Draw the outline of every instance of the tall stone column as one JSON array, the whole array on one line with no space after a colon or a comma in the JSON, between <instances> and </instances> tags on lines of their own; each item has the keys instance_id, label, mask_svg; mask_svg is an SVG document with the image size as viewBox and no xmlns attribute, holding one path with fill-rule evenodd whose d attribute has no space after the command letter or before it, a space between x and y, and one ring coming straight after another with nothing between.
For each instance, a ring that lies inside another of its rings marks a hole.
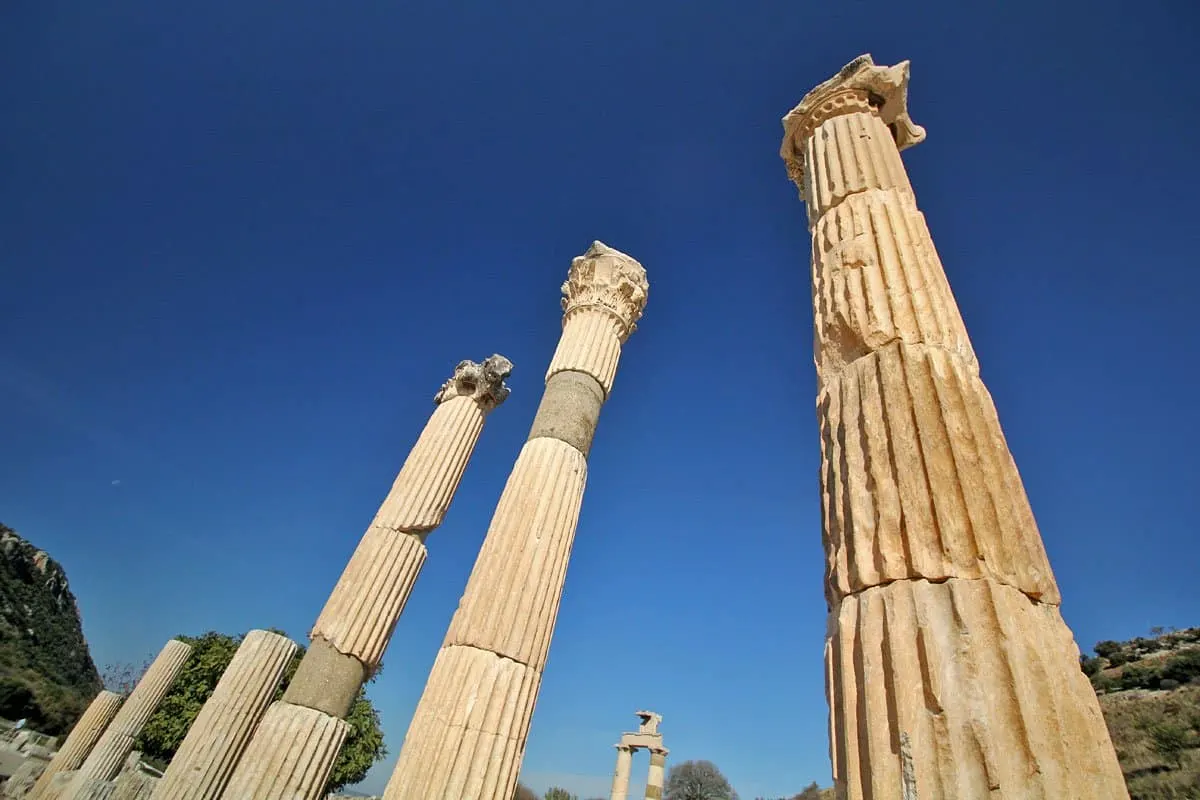
<instances>
[{"instance_id":1,"label":"tall stone column","mask_svg":"<svg viewBox=\"0 0 1200 800\"><path fill-rule=\"evenodd\" d=\"M96 783L110 781L115 778L133 748L133 743L172 685L191 653L191 646L173 638L167 643L117 712L113 719L79 769L74 778L59 796L61 800L76 800L92 790Z\"/></svg>"},{"instance_id":2,"label":"tall stone column","mask_svg":"<svg viewBox=\"0 0 1200 800\"><path fill-rule=\"evenodd\" d=\"M122 702L122 696L114 692L103 690L96 696L33 786L28 796L32 799L38 798L50 785L54 776L63 772L77 770L84 761L116 714Z\"/></svg>"},{"instance_id":3,"label":"tall stone column","mask_svg":"<svg viewBox=\"0 0 1200 800\"><path fill-rule=\"evenodd\" d=\"M465 591L433 667L384 795L387 800L426 800L431 797L464 800L509 800L515 788L527 735L553 631L584 490L588 452L601 407L611 389L623 341L632 333L645 305L648 287L642 265L626 255L595 241L584 255L573 260L564 290L564 330L547 375L546 388L530 434L507 481Z\"/></svg>"},{"instance_id":4,"label":"tall stone column","mask_svg":"<svg viewBox=\"0 0 1200 800\"><path fill-rule=\"evenodd\" d=\"M648 772L645 800L662 800L665 777L665 762L668 751L661 749L652 749L650 755L650 764Z\"/></svg>"},{"instance_id":5,"label":"tall stone column","mask_svg":"<svg viewBox=\"0 0 1200 800\"><path fill-rule=\"evenodd\" d=\"M251 735L273 697L287 667L297 650L296 644L284 636L263 630L252 630L246 635L211 695L189 729L153 794L155 800L214 800L220 796Z\"/></svg>"},{"instance_id":6,"label":"tall stone column","mask_svg":"<svg viewBox=\"0 0 1200 800\"><path fill-rule=\"evenodd\" d=\"M1059 612L1059 593L1029 504L947 280L898 153L926 136L909 118L907 107L908 62L881 68L864 55L812 91L784 119L783 157L807 207L811 234L818 405L822 445L821 491L829 625L825 651L833 770L840 797L849 798L1127 798L1127 792L1095 694L1078 665L1078 649Z\"/></svg>"},{"instance_id":7,"label":"tall stone column","mask_svg":"<svg viewBox=\"0 0 1200 800\"><path fill-rule=\"evenodd\" d=\"M613 780L610 800L627 800L632 765L633 747L617 744L617 757Z\"/></svg>"},{"instance_id":8,"label":"tall stone column","mask_svg":"<svg viewBox=\"0 0 1200 800\"><path fill-rule=\"evenodd\" d=\"M321 795L349 729L345 720L364 682L376 670L426 557L425 536L442 522L477 442L487 414L502 403L509 392L503 381L511 373L512 363L495 354L480 364L463 360L435 397L435 410L334 589L311 632L311 643L281 701L271 705L255 732L226 789L224 797L263 800L311 800Z\"/></svg>"}]
</instances>

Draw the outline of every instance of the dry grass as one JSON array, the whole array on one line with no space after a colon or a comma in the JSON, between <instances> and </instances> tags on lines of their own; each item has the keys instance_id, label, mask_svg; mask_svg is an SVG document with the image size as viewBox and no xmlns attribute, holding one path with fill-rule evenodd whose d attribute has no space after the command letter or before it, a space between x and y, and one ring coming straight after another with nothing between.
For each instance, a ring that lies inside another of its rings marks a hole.
<instances>
[{"instance_id":1,"label":"dry grass","mask_svg":"<svg viewBox=\"0 0 1200 800\"><path fill-rule=\"evenodd\" d=\"M1132 690L1101 695L1100 702L1133 800L1162 800L1180 798L1200 800L1200 686L1189 685L1172 691ZM1179 761L1156 749L1154 731L1164 731L1164 726L1183 736L1185 747L1179 753Z\"/></svg>"}]
</instances>

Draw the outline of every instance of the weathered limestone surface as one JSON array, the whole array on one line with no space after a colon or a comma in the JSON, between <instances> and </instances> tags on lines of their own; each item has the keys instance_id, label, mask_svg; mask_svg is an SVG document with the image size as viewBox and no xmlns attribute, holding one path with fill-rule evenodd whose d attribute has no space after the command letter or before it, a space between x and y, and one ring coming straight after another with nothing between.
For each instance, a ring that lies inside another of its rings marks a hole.
<instances>
[{"instance_id":1,"label":"weathered limestone surface","mask_svg":"<svg viewBox=\"0 0 1200 800\"><path fill-rule=\"evenodd\" d=\"M95 697L33 787L29 794L29 798L39 798L49 788L54 776L62 772L77 770L87 757L116 714L122 703L122 696L114 692L103 690Z\"/></svg>"},{"instance_id":2,"label":"weathered limestone surface","mask_svg":"<svg viewBox=\"0 0 1200 800\"><path fill-rule=\"evenodd\" d=\"M926 136L907 112L908 63L880 68L864 55L808 94L784 120L783 158L807 205L812 238L813 291L822 452L822 503L830 625L826 653L833 768L839 796L850 800L891 797L943 800L971 797L1036 799L1129 797L1095 695L1078 667L1078 649L1058 610L1059 595L1031 509L923 215L918 210L899 152Z\"/></svg>"},{"instance_id":3,"label":"weathered limestone surface","mask_svg":"<svg viewBox=\"0 0 1200 800\"><path fill-rule=\"evenodd\" d=\"M514 366L502 356L494 355L479 364L463 360L435 397L436 408L311 630L311 644L282 698L266 714L276 727L287 725L307 731L301 738L281 736L263 720L236 769L226 797L252 797L263 800L319 797L345 737L344 720L360 688L379 664L426 557L425 536L442 522L483 428L486 415L504 401L510 392L503 382ZM231 794L235 789L253 794ZM322 724L312 714L324 716Z\"/></svg>"},{"instance_id":4,"label":"weathered limestone surface","mask_svg":"<svg viewBox=\"0 0 1200 800\"><path fill-rule=\"evenodd\" d=\"M574 259L564 288L564 332L547 373L546 389L529 437L510 474L464 594L432 670L385 793L386 800L453 798L457 800L508 800L514 791L553 631L586 480L586 458L603 403L612 385L622 345L642 315L648 290L644 268L630 257L596 241L583 256Z\"/></svg>"},{"instance_id":5,"label":"weathered limestone surface","mask_svg":"<svg viewBox=\"0 0 1200 800\"><path fill-rule=\"evenodd\" d=\"M277 701L268 709L222 796L231 800L293 800L320 797L350 727L346 722L316 710Z\"/></svg>"},{"instance_id":6,"label":"weathered limestone surface","mask_svg":"<svg viewBox=\"0 0 1200 800\"><path fill-rule=\"evenodd\" d=\"M652 750L650 756L650 764L648 773L645 800L660 800L663 796L665 762L667 753L663 750Z\"/></svg>"},{"instance_id":7,"label":"weathered limestone surface","mask_svg":"<svg viewBox=\"0 0 1200 800\"><path fill-rule=\"evenodd\" d=\"M133 749L133 743L148 719L154 712L176 678L191 652L191 646L177 640L171 640L165 646L121 707L77 772L75 779L60 796L64 800L82 800L85 789L96 782L112 781Z\"/></svg>"},{"instance_id":8,"label":"weathered limestone surface","mask_svg":"<svg viewBox=\"0 0 1200 800\"><path fill-rule=\"evenodd\" d=\"M47 767L49 762L39 758L26 758L13 772L4 783L0 796L9 799L24 798L30 796L32 789Z\"/></svg>"},{"instance_id":9,"label":"weathered limestone surface","mask_svg":"<svg viewBox=\"0 0 1200 800\"><path fill-rule=\"evenodd\" d=\"M203 706L154 791L156 800L213 800L220 797L250 737L272 698L297 649L296 644L284 636L263 630L253 630L246 635L210 697Z\"/></svg>"},{"instance_id":10,"label":"weathered limestone surface","mask_svg":"<svg viewBox=\"0 0 1200 800\"><path fill-rule=\"evenodd\" d=\"M615 767L610 800L627 800L632 766L633 748L628 746L617 744L617 759Z\"/></svg>"}]
</instances>

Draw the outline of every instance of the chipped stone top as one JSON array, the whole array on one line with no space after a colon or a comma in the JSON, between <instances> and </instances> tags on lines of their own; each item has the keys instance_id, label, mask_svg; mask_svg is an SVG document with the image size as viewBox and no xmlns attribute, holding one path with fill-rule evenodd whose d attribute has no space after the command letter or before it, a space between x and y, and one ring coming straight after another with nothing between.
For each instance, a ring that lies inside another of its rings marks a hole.
<instances>
[{"instance_id":1,"label":"chipped stone top","mask_svg":"<svg viewBox=\"0 0 1200 800\"><path fill-rule=\"evenodd\" d=\"M821 122L840 114L874 110L891 130L897 146L902 150L925 140L925 129L912 122L907 110L907 96L910 62L906 60L890 67L875 65L869 53L852 60L833 77L814 88L782 120L785 132L780 154L787 164L789 175L797 184L803 186L803 142Z\"/></svg>"},{"instance_id":2,"label":"chipped stone top","mask_svg":"<svg viewBox=\"0 0 1200 800\"><path fill-rule=\"evenodd\" d=\"M469 360L460 361L451 378L444 383L433 399L437 405L456 396L467 396L479 402L484 411L491 411L505 401L511 391L503 381L511 374L513 363L497 353L478 364Z\"/></svg>"},{"instance_id":3,"label":"chipped stone top","mask_svg":"<svg viewBox=\"0 0 1200 800\"><path fill-rule=\"evenodd\" d=\"M584 254L572 260L567 281L562 284L564 321L576 310L591 307L597 307L607 310L620 320L623 329L622 342L636 329L636 323L641 317L648 298L648 283L645 270L636 259L595 240Z\"/></svg>"},{"instance_id":4,"label":"chipped stone top","mask_svg":"<svg viewBox=\"0 0 1200 800\"><path fill-rule=\"evenodd\" d=\"M641 721L638 732L645 734L658 734L658 726L662 721L662 716L654 712L642 710L638 710L634 714L639 717Z\"/></svg>"}]
</instances>

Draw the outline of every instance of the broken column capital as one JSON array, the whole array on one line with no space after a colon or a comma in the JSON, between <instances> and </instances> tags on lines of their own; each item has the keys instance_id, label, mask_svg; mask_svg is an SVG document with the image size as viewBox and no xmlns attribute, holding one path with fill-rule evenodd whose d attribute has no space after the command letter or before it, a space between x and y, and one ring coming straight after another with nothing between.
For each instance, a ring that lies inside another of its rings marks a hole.
<instances>
[{"instance_id":1,"label":"broken column capital","mask_svg":"<svg viewBox=\"0 0 1200 800\"><path fill-rule=\"evenodd\" d=\"M498 353L479 363L464 359L457 365L453 374L442 386L434 399L437 405L455 397L464 396L476 400L484 411L490 411L502 404L511 391L503 381L511 374L513 363Z\"/></svg>"},{"instance_id":2,"label":"broken column capital","mask_svg":"<svg viewBox=\"0 0 1200 800\"><path fill-rule=\"evenodd\" d=\"M823 122L840 115L854 113L876 113L888 127L900 151L925 140L926 130L912 121L908 113L907 98L910 63L908 59L890 67L876 65L869 54L864 54L851 61L834 76L810 91L782 120L785 133L780 153L787 166L789 177L799 188L804 186L804 142Z\"/></svg>"},{"instance_id":3,"label":"broken column capital","mask_svg":"<svg viewBox=\"0 0 1200 800\"><path fill-rule=\"evenodd\" d=\"M641 317L648 297L648 283L645 269L636 259L595 240L584 254L573 259L566 282L561 287L563 295L564 324L575 312L587 308L597 308L609 312L620 324L619 338L623 343L636 329L636 323Z\"/></svg>"}]
</instances>

